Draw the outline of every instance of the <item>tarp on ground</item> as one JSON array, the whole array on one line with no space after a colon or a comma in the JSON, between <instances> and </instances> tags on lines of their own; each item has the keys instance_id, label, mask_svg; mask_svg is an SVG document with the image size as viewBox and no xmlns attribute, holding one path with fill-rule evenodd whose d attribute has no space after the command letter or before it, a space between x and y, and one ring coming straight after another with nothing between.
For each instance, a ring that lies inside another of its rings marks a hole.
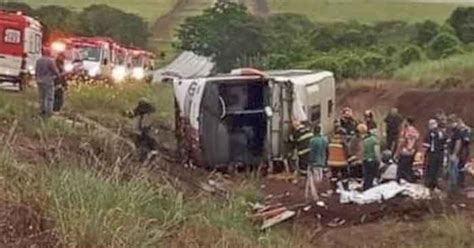
<instances>
[{"instance_id":1,"label":"tarp on ground","mask_svg":"<svg viewBox=\"0 0 474 248\"><path fill-rule=\"evenodd\" d=\"M192 52L188 51L184 51L174 60L170 64L163 68L159 69L154 72L153 82L157 83L161 82L165 78L192 78L205 77L209 76L214 68L215 64L210 58L198 55Z\"/></svg>"}]
</instances>

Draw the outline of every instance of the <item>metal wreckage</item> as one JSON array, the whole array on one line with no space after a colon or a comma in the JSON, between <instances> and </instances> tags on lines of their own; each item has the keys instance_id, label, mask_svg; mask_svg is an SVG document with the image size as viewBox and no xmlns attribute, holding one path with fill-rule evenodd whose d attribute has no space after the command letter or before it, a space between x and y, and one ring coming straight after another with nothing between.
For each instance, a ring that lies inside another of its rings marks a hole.
<instances>
[{"instance_id":1,"label":"metal wreckage","mask_svg":"<svg viewBox=\"0 0 474 248\"><path fill-rule=\"evenodd\" d=\"M326 71L292 70L272 71L263 72L253 69L235 69L229 74L216 75L209 77L174 80L174 86L176 117L176 133L181 157L185 163L213 170L237 164L248 166L266 164L273 166L277 164L284 164L292 160L294 148L290 139L292 132L292 121L304 122L310 125L320 125L325 133L332 131L335 115L335 79L333 73Z\"/></svg>"}]
</instances>

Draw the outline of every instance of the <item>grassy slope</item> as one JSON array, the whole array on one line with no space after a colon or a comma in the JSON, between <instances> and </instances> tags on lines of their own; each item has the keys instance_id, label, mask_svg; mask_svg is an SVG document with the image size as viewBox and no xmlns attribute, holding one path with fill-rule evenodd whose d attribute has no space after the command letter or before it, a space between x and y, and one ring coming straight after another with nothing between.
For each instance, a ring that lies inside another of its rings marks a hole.
<instances>
[{"instance_id":1,"label":"grassy slope","mask_svg":"<svg viewBox=\"0 0 474 248\"><path fill-rule=\"evenodd\" d=\"M458 55L450 57L450 58L432 61L425 61L411 64L396 71L394 76L399 79L419 82L426 85L429 85L437 80L442 80L451 77L457 77L474 86L474 82L472 79L472 72L474 68L474 54L470 53L468 54Z\"/></svg>"},{"instance_id":2,"label":"grassy slope","mask_svg":"<svg viewBox=\"0 0 474 248\"><path fill-rule=\"evenodd\" d=\"M79 10L92 4L106 4L120 9L126 12L134 13L144 17L147 21L152 22L157 18L161 16L170 10L174 4L175 4L176 0L16 0L19 2L24 2L29 4L34 7L38 7L46 5L58 5L68 7L75 10Z\"/></svg>"},{"instance_id":3,"label":"grassy slope","mask_svg":"<svg viewBox=\"0 0 474 248\"><path fill-rule=\"evenodd\" d=\"M74 128L65 124L61 119L52 119L47 123L42 123L36 116L36 108L32 103L36 93L31 89L20 94L0 91L0 122L6 125L0 126L0 181L0 207L3 202L33 206L55 223L54 231L66 247L246 247L307 247L305 241L285 230L261 234L246 218L247 201L254 201L258 195L255 185L251 180L236 184L228 199L217 198L204 193L190 195L174 185L183 183L168 174L167 164L158 158L155 170L142 168L127 155L129 151L110 137L99 135L89 129ZM114 130L122 125L131 126L130 121L121 115L122 111L134 106L142 96L146 96L157 108L157 113L153 115L154 121L169 126L173 115L172 93L167 85L147 86L137 84L115 87L85 87L68 90L65 114L81 113L100 122ZM9 133L15 137L9 145L4 135ZM18 119L18 127L14 130L9 128ZM41 149L50 146L53 150Z\"/></svg>"},{"instance_id":4,"label":"grassy slope","mask_svg":"<svg viewBox=\"0 0 474 248\"><path fill-rule=\"evenodd\" d=\"M363 22L368 22L384 20L403 20L412 22L421 20L430 19L435 20L440 22L444 21L454 8L460 4L436 3L415 3L405 0L394 1L380 0L290 0L269 0L270 8L272 12L293 12L307 15L310 19L320 22L327 22L351 20L357 20Z\"/></svg>"}]
</instances>

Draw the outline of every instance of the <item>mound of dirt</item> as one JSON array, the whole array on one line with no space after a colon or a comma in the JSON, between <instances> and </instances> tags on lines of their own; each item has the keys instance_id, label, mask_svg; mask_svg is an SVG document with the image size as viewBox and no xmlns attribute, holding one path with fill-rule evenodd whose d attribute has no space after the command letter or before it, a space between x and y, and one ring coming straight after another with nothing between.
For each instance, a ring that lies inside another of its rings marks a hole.
<instances>
[{"instance_id":1,"label":"mound of dirt","mask_svg":"<svg viewBox=\"0 0 474 248\"><path fill-rule=\"evenodd\" d=\"M401 113L406 116L411 116L416 117L417 125L422 129L430 118L432 118L437 111L443 110L447 113L454 113L463 118L468 125L474 127L474 114L471 109L474 105L474 89L468 89L435 90L429 89L402 89L404 88L385 86L387 87L361 87L338 92L338 107L350 106L357 114L369 109L375 110L384 116L391 107L398 107Z\"/></svg>"},{"instance_id":2,"label":"mound of dirt","mask_svg":"<svg viewBox=\"0 0 474 248\"><path fill-rule=\"evenodd\" d=\"M50 221L44 218L34 210L25 205L21 205L4 203L0 203L0 247L11 248L35 247L48 248L59 247L59 240L56 234L53 230L53 223Z\"/></svg>"}]
</instances>

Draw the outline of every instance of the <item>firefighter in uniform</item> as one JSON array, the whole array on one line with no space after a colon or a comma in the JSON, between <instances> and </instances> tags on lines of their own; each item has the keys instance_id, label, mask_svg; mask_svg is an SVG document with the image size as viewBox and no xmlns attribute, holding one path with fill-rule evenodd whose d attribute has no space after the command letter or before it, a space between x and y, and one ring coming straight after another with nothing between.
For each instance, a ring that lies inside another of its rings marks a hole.
<instances>
[{"instance_id":1,"label":"firefighter in uniform","mask_svg":"<svg viewBox=\"0 0 474 248\"><path fill-rule=\"evenodd\" d=\"M345 144L343 138L343 131L340 126L336 124L334 133L330 139L328 147L328 161L327 163L331 171L331 182L335 188L336 182L342 180L343 184L347 184L348 174L348 166L346 150Z\"/></svg>"},{"instance_id":2,"label":"firefighter in uniform","mask_svg":"<svg viewBox=\"0 0 474 248\"><path fill-rule=\"evenodd\" d=\"M309 126L297 121L296 120L293 124L294 131L293 136L293 140L295 144L296 151L298 160L297 166L300 173L305 174L307 170L309 161L310 153L310 141L313 137L313 133Z\"/></svg>"}]
</instances>

